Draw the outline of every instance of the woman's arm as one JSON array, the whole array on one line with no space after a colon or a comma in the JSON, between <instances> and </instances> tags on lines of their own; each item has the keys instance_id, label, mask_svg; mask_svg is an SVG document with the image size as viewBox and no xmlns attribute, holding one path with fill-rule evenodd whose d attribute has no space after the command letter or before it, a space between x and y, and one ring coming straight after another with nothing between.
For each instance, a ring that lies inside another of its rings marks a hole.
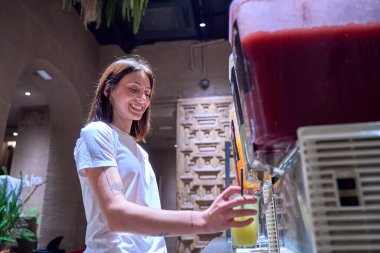
<instances>
[{"instance_id":1,"label":"woman's arm","mask_svg":"<svg viewBox=\"0 0 380 253\"><path fill-rule=\"evenodd\" d=\"M101 167L103 168L87 169L87 176L102 213L106 220L110 230L120 232L128 232L156 236L175 236L189 234L196 234L217 232L222 231L230 227L236 227L245 226L252 222L253 218L246 221L234 221L234 217L241 216L254 215L257 210L232 210L233 207L238 205L257 202L255 198L248 196L236 198L229 200L230 196L240 192L240 187L230 187L217 197L211 206L206 211L174 211L157 209L139 205L126 200L124 196L125 190L117 168L113 167Z\"/></svg>"}]
</instances>

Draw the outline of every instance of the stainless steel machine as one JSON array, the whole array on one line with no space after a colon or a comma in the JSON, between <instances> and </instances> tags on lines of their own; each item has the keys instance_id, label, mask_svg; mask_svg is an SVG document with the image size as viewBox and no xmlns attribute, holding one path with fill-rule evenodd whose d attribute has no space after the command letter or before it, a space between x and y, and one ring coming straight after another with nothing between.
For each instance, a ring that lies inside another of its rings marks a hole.
<instances>
[{"instance_id":1,"label":"stainless steel machine","mask_svg":"<svg viewBox=\"0 0 380 253\"><path fill-rule=\"evenodd\" d=\"M230 58L230 78L236 113L236 118L232 121L235 152L242 151L237 156L244 169L245 187L252 187L261 198L261 235L258 248L262 252L292 252L313 253L380 252L380 0L234 0L230 7L230 41L233 51Z\"/></svg>"}]
</instances>

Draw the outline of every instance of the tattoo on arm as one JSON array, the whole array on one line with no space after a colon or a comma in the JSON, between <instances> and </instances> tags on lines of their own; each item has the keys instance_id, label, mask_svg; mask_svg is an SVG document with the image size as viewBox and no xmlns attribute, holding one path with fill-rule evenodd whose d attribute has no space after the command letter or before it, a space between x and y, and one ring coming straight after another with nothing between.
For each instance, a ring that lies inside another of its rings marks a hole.
<instances>
[{"instance_id":1,"label":"tattoo on arm","mask_svg":"<svg viewBox=\"0 0 380 253\"><path fill-rule=\"evenodd\" d=\"M122 194L124 195L125 191L125 190L124 186L122 182L114 182L111 184L109 180L107 175L106 170L105 171L103 167L102 169L103 171L107 181L108 185L110 188L111 193L115 196L115 195Z\"/></svg>"},{"instance_id":2,"label":"tattoo on arm","mask_svg":"<svg viewBox=\"0 0 380 253\"><path fill-rule=\"evenodd\" d=\"M115 195L120 194L124 194L125 192L123 184L121 182L119 183L115 183L117 182L113 183L114 184L110 185L110 189L114 196Z\"/></svg>"}]
</instances>

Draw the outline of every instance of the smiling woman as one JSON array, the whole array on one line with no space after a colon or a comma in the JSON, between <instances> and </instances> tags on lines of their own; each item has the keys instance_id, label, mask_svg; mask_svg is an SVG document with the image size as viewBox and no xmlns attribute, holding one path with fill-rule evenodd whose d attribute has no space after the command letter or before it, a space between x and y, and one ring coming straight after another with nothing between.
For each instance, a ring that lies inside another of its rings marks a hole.
<instances>
[{"instance_id":1,"label":"smiling woman","mask_svg":"<svg viewBox=\"0 0 380 253\"><path fill-rule=\"evenodd\" d=\"M107 83L104 91L104 95L108 97L110 102L113 107L113 124L117 126L122 130L129 133L133 121L137 121L141 119L145 111L150 105L151 86L150 81L146 73L142 71L137 71L123 77L120 82L116 87L112 87Z\"/></svg>"},{"instance_id":2,"label":"smiling woman","mask_svg":"<svg viewBox=\"0 0 380 253\"><path fill-rule=\"evenodd\" d=\"M129 129L125 131L138 140L142 140L150 132L150 118L151 110L149 106L151 97L153 96L154 81L153 73L147 63L139 57L135 56L134 58L129 58L121 59L111 64L104 72L100 80L88 119L88 122L95 121L104 121L110 123L115 120L120 121L119 117L126 117L121 114L123 110L129 112L132 105L136 107L143 106L145 110L141 110L142 114L140 119L133 118L136 121L127 120L126 126L118 125L122 129ZM127 99L132 100L126 105L123 103L118 103L123 96ZM127 108L120 108L127 105ZM142 101L144 98L148 101ZM117 114L114 119L114 113ZM149 95L141 95L143 93Z\"/></svg>"},{"instance_id":3,"label":"smiling woman","mask_svg":"<svg viewBox=\"0 0 380 253\"><path fill-rule=\"evenodd\" d=\"M156 178L148 159L148 154L135 142L143 140L150 129L150 113L151 101L155 84L153 74L148 64L139 57L131 57L118 60L108 66L101 77L90 111L87 125L82 129L74 151L77 169L80 180L87 222L86 241L86 253L108 253L167 252L163 236L172 236L220 232L231 226L246 226L253 220L235 221L234 217L255 215L256 210L232 210L236 205L256 203L256 199L250 197L229 199L232 195L240 193L240 187L230 187L219 196L207 210L201 211L180 211L162 210L160 202Z\"/></svg>"}]
</instances>

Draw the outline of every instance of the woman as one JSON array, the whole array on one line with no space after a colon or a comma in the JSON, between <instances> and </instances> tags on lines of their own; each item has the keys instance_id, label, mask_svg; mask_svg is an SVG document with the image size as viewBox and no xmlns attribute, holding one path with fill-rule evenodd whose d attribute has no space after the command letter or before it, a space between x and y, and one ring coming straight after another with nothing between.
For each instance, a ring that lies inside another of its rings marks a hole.
<instances>
[{"instance_id":1,"label":"woman","mask_svg":"<svg viewBox=\"0 0 380 253\"><path fill-rule=\"evenodd\" d=\"M245 226L252 222L252 219L240 222L234 221L234 217L256 214L256 210L231 210L234 206L257 202L253 197L236 198L230 201L229 196L239 193L240 187L230 187L221 194L206 211L177 211L161 210L157 186L155 176L148 160L148 154L135 142L143 140L150 129L150 106L154 85L154 77L149 65L139 57L131 57L118 60L108 66L101 77L89 114L88 123L81 131L80 137L77 141L74 153L80 180L87 222L86 243L86 253L149 252L167 252L163 236L175 236L189 234L211 233L224 230L232 226Z\"/></svg>"}]
</instances>

